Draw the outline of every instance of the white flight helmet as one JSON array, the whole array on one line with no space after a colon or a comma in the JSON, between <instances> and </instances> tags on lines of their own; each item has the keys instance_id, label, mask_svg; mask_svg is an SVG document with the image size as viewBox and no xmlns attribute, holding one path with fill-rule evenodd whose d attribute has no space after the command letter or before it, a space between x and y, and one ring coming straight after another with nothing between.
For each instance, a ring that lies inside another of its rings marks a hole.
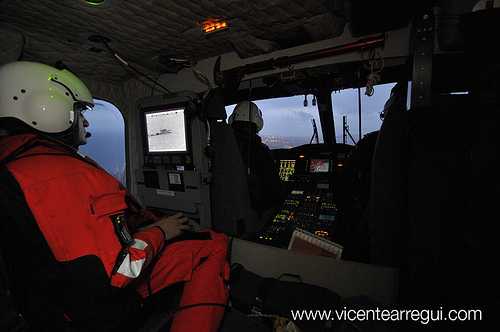
<instances>
[{"instance_id":1,"label":"white flight helmet","mask_svg":"<svg viewBox=\"0 0 500 332\"><path fill-rule=\"evenodd\" d=\"M41 63L21 61L10 63L0 67L0 118L14 118L41 132L49 134L61 134L73 130L76 125L75 113L93 105L93 99L91 93L82 81L69 71L64 69L61 70Z\"/></svg>"},{"instance_id":2,"label":"white flight helmet","mask_svg":"<svg viewBox=\"0 0 500 332\"><path fill-rule=\"evenodd\" d=\"M261 110L259 108L256 104L250 101L244 101L237 104L233 112L229 118L227 123L232 124L233 122L240 121L252 122L256 125L258 133L263 127L264 123Z\"/></svg>"}]
</instances>

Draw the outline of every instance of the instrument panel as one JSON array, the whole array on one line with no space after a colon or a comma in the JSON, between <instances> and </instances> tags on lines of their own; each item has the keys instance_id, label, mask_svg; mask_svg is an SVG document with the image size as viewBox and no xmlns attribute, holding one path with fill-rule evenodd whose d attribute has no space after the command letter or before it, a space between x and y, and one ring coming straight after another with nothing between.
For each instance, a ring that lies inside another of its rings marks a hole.
<instances>
[{"instance_id":1,"label":"instrument panel","mask_svg":"<svg viewBox=\"0 0 500 332\"><path fill-rule=\"evenodd\" d=\"M339 144L335 145L316 144L303 146L287 150L273 150L274 156L279 168L279 175L283 185L286 189L287 195L280 209L269 226L257 235L256 241L262 243L279 247L286 248L295 228L300 228L321 237L331 240L335 238L335 230L339 217L339 212L335 200L336 193L335 191L337 178L341 175L346 157L352 146Z\"/></svg>"},{"instance_id":2,"label":"instrument panel","mask_svg":"<svg viewBox=\"0 0 500 332\"><path fill-rule=\"evenodd\" d=\"M259 235L257 240L262 243L266 243L280 247L287 247L292 233L295 228L299 228L310 232L318 236L331 239L334 231L337 218L337 208L332 195L325 195L324 193L308 194L303 191L292 191L285 200L279 213L275 216L271 225Z\"/></svg>"}]
</instances>

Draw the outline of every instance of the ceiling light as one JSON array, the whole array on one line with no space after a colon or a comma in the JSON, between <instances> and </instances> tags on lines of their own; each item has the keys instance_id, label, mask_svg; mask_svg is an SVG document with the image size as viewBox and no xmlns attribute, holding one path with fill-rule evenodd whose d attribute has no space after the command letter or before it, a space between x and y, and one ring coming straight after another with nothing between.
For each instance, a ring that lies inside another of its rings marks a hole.
<instances>
[{"instance_id":1,"label":"ceiling light","mask_svg":"<svg viewBox=\"0 0 500 332\"><path fill-rule=\"evenodd\" d=\"M330 234L326 231L322 230L317 230L319 231L315 231L315 235L322 237L326 237Z\"/></svg>"},{"instance_id":2,"label":"ceiling light","mask_svg":"<svg viewBox=\"0 0 500 332\"><path fill-rule=\"evenodd\" d=\"M85 0L86 3L90 5L97 6L104 4L105 0Z\"/></svg>"},{"instance_id":3,"label":"ceiling light","mask_svg":"<svg viewBox=\"0 0 500 332\"><path fill-rule=\"evenodd\" d=\"M227 29L229 26L228 22L224 20L206 20L201 23L202 29L202 31L206 34L207 34Z\"/></svg>"}]
</instances>

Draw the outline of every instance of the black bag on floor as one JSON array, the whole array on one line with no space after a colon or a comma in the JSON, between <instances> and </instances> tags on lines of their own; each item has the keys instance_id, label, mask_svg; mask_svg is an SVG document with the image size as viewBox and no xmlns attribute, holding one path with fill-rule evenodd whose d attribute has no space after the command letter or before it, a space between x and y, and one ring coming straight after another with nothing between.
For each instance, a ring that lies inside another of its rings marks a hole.
<instances>
[{"instance_id":1,"label":"black bag on floor","mask_svg":"<svg viewBox=\"0 0 500 332\"><path fill-rule=\"evenodd\" d=\"M242 266L238 264L234 264L231 273L231 302L235 308L245 313L256 311L266 315L275 315L290 319L292 319L292 310L332 310L340 308L341 299L339 295L325 288L300 282L285 281L273 278L263 278L247 270ZM327 331L331 329L332 325L332 321L310 320L295 320L294 323L304 332L312 331L316 332Z\"/></svg>"},{"instance_id":2,"label":"black bag on floor","mask_svg":"<svg viewBox=\"0 0 500 332\"><path fill-rule=\"evenodd\" d=\"M273 332L272 327L264 321L256 317L251 317L246 314L239 311L233 308L226 310L225 314L218 332L232 332L236 331L241 332Z\"/></svg>"}]
</instances>

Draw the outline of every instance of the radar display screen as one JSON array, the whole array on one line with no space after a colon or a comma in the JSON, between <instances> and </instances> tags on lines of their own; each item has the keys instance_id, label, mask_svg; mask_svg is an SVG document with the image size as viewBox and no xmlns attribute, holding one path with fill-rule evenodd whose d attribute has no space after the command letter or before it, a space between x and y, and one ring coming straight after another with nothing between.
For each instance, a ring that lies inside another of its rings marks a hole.
<instances>
[{"instance_id":1,"label":"radar display screen","mask_svg":"<svg viewBox=\"0 0 500 332\"><path fill-rule=\"evenodd\" d=\"M310 160L309 169L310 173L325 173L329 172L329 168L330 162L328 159L312 159Z\"/></svg>"},{"instance_id":2,"label":"radar display screen","mask_svg":"<svg viewBox=\"0 0 500 332\"><path fill-rule=\"evenodd\" d=\"M162 153L183 152L187 152L186 131L185 117L183 108L175 108L177 109L164 110L149 112L145 112L145 117L148 153Z\"/></svg>"},{"instance_id":3,"label":"radar display screen","mask_svg":"<svg viewBox=\"0 0 500 332\"><path fill-rule=\"evenodd\" d=\"M282 181L289 181L290 176L294 175L295 169L295 165L296 161L294 160L280 160L279 171L279 176Z\"/></svg>"}]
</instances>

